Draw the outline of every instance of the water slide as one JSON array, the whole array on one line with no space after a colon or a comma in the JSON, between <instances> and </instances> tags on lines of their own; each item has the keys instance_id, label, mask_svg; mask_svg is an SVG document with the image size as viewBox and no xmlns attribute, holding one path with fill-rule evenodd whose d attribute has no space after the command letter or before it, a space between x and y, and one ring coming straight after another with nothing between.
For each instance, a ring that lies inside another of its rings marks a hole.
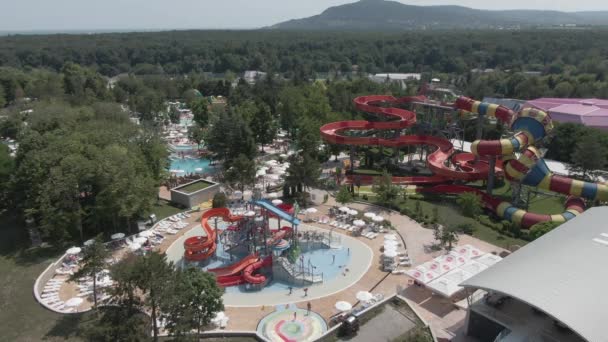
<instances>
[{"instance_id":1,"label":"water slide","mask_svg":"<svg viewBox=\"0 0 608 342\"><path fill-rule=\"evenodd\" d=\"M265 283L266 279L265 275L259 274L252 274L256 271L264 267L272 266L272 254L264 259L258 261L246 267L243 272L242 278L244 282L252 284L257 285Z\"/></svg>"},{"instance_id":2,"label":"water slide","mask_svg":"<svg viewBox=\"0 0 608 342\"><path fill-rule=\"evenodd\" d=\"M199 261L204 260L210 257L215 253L217 246L215 242L216 240L216 230L210 226L209 219L217 217L221 217L226 222L236 222L242 220L243 216L234 216L230 214L230 210L227 208L214 208L203 213L201 221L201 227L206 231L206 236L194 236L189 238L184 241L184 258L189 261Z\"/></svg>"},{"instance_id":3,"label":"water slide","mask_svg":"<svg viewBox=\"0 0 608 342\"><path fill-rule=\"evenodd\" d=\"M366 146L382 146L399 148L414 145L425 145L432 146L436 149L427 156L427 165L434 174L433 176L401 177L393 177L393 182L400 184L422 184L445 183L453 180L472 181L485 179L489 172L489 164L484 160L477 160L470 154L462 153L457 155L452 143L446 139L433 136L413 135L386 137L386 130L398 131L413 126L416 122L416 113L404 109L392 107L382 107L383 104L393 105L410 102L425 101L424 96L397 98L390 96L374 95L358 97L354 101L357 109L374 114L387 121L372 122L363 120L356 120L335 122L324 125L320 129L322 139L328 143L345 145ZM376 131L378 136L361 136L347 135L345 131ZM358 177L363 182L370 182L372 176L352 176L347 181L352 182L354 177ZM502 172L498 168L496 172Z\"/></svg>"},{"instance_id":4,"label":"water slide","mask_svg":"<svg viewBox=\"0 0 608 342\"><path fill-rule=\"evenodd\" d=\"M253 201L253 205L259 206L270 212L273 215L279 218L295 225L300 225L300 220L290 214L268 202L264 200Z\"/></svg>"},{"instance_id":5,"label":"water slide","mask_svg":"<svg viewBox=\"0 0 608 342\"><path fill-rule=\"evenodd\" d=\"M482 116L494 117L510 127L514 134L509 139L491 140L480 140L473 142L471 148L473 154L483 157L502 158L505 176L509 180L520 182L523 184L571 196L581 197L591 200L608 201L608 186L604 184L581 181L553 174L549 169L538 150L534 147L535 143L540 142L551 133L553 126L551 118L547 113L533 108L526 108L517 113L505 107L473 100L462 96L455 102L455 107ZM497 214L506 219L526 225L524 218L527 217L514 208L504 205L497 207ZM560 217L552 217L551 221L561 222ZM576 215L582 211L569 210L569 212ZM568 220L575 215L562 214Z\"/></svg>"}]
</instances>

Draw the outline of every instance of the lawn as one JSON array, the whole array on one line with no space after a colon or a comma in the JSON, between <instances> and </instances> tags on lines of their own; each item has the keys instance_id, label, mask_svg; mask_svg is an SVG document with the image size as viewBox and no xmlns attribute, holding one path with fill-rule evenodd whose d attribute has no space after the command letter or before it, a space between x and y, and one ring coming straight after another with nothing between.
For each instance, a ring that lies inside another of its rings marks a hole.
<instances>
[{"instance_id":1,"label":"lawn","mask_svg":"<svg viewBox=\"0 0 608 342\"><path fill-rule=\"evenodd\" d=\"M197 191L202 190L212 185L212 184L202 180L200 180L196 182L182 187L178 187L177 190L186 193L193 193Z\"/></svg>"},{"instance_id":2,"label":"lawn","mask_svg":"<svg viewBox=\"0 0 608 342\"><path fill-rule=\"evenodd\" d=\"M2 237L0 241L0 286L0 322L3 341L39 341L44 339L51 341L81 341L75 335L81 315L62 315L54 313L44 308L33 298L33 285L35 280L46 267L59 256L60 252L49 249L23 249L27 238L12 218L5 216L0 216L0 233Z\"/></svg>"},{"instance_id":3,"label":"lawn","mask_svg":"<svg viewBox=\"0 0 608 342\"><path fill-rule=\"evenodd\" d=\"M157 220L161 220L165 218L173 215L183 211L185 209L182 209L172 205L169 201L160 200L152 209L152 213L156 215Z\"/></svg>"}]
</instances>

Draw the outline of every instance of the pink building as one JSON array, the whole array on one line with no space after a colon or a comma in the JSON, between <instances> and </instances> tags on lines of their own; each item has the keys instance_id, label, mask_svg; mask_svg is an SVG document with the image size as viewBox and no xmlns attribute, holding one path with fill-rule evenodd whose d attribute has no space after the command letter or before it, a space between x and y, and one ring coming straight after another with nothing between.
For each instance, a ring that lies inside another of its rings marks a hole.
<instances>
[{"instance_id":1,"label":"pink building","mask_svg":"<svg viewBox=\"0 0 608 342\"><path fill-rule=\"evenodd\" d=\"M549 113L554 121L561 122L566 122L579 123L591 127L608 130L608 100L597 99L593 98L587 99L561 98L538 98L540 99L531 100L525 103L523 107L531 107L539 109Z\"/></svg>"}]
</instances>

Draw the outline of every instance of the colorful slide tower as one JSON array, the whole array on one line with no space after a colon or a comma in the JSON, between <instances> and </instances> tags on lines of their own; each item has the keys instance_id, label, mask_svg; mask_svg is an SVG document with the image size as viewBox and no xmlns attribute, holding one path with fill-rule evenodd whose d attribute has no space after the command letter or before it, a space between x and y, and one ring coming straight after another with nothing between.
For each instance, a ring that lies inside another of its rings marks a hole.
<instances>
[{"instance_id":1,"label":"colorful slide tower","mask_svg":"<svg viewBox=\"0 0 608 342\"><path fill-rule=\"evenodd\" d=\"M184 241L184 257L185 261L198 262L208 260L216 255L217 249L217 242L220 232L210 225L210 220L221 218L225 222L237 224L229 229L237 231L244 229L250 234L262 236L268 235L260 245L256 246L254 242L257 238L243 240L239 242L245 250L253 252L234 263L224 267L209 269L207 271L215 274L218 285L225 287L247 284L262 286L267 282L267 276L258 273L263 269L271 267L273 262L272 253L267 253L268 249L273 247L281 242L289 247L284 239L290 237L293 231L292 227L285 226L276 230L270 230L267 225L268 220L263 221L267 223L260 228L253 223L253 217L237 216L231 215L229 208L214 208L204 212L201 219L201 225L207 236L195 236L188 238ZM299 220L293 217L293 208L289 205L283 205L279 208L265 201L250 202L250 210L259 207L262 215L282 219L294 225L299 224Z\"/></svg>"},{"instance_id":2,"label":"colorful slide tower","mask_svg":"<svg viewBox=\"0 0 608 342\"><path fill-rule=\"evenodd\" d=\"M452 106L454 110L469 112L475 115L494 117L509 127L514 133L510 139L492 140L477 140L472 145L472 153L458 153L454 148L452 143L445 138L425 135L401 135L401 131L416 125L416 113L396 107L406 103L427 101L424 96L397 98L391 96L375 95L358 97L353 101L358 109L380 117L384 120L375 122L360 120L335 122L324 125L320 129L322 139L328 143L355 146L383 146L397 148L412 145L426 145L435 148L426 158L428 168L433 172L433 176L393 177L393 182L397 184L414 184L424 186L418 190L422 192L453 193L472 192L480 195L486 207L504 219L517 223L527 229L535 223L549 221L564 222L584 211L584 202L581 198L604 201L608 200L608 186L600 184L579 181L552 174L534 144L543 140L551 131L553 127L551 119L547 113L534 109L525 109L518 113L502 106L480 102L464 97L459 98ZM566 212L556 215L544 215L527 212L472 187L451 184L455 182L463 183L487 179L491 169L494 164L494 173L500 177L504 176L507 180L571 196L566 203ZM358 176L362 183L372 183L373 176ZM353 131L366 131L365 136L348 134ZM387 130L394 131L393 135L377 134ZM345 183L352 183L354 179L350 176L345 179Z\"/></svg>"}]
</instances>

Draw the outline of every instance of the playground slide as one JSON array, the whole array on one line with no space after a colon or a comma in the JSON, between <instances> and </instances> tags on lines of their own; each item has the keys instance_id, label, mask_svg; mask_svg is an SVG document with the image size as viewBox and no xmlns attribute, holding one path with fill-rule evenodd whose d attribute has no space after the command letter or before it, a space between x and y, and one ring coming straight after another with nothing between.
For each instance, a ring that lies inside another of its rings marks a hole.
<instances>
[{"instance_id":1,"label":"playground slide","mask_svg":"<svg viewBox=\"0 0 608 342\"><path fill-rule=\"evenodd\" d=\"M268 246L273 245L280 241L282 239L287 235L292 232L292 228L287 226L285 226L280 229L275 231L272 237L268 239L267 244Z\"/></svg>"},{"instance_id":2,"label":"playground slide","mask_svg":"<svg viewBox=\"0 0 608 342\"><path fill-rule=\"evenodd\" d=\"M272 256L269 256L264 259L251 264L244 269L242 277L245 282L252 284L258 285L263 283L266 281L266 277L261 274L254 275L253 273L263 267L272 266Z\"/></svg>"},{"instance_id":3,"label":"playground slide","mask_svg":"<svg viewBox=\"0 0 608 342\"><path fill-rule=\"evenodd\" d=\"M217 277L219 282L220 278L235 275L239 273L244 269L251 264L255 263L259 258L257 254L252 254L242 259L237 262L225 267L217 268L213 269L209 269L208 272L214 273Z\"/></svg>"},{"instance_id":4,"label":"playground slide","mask_svg":"<svg viewBox=\"0 0 608 342\"><path fill-rule=\"evenodd\" d=\"M295 225L299 225L300 224L300 220L290 214L286 212L266 201L262 200L258 200L253 202L254 205L259 206L263 208L279 218Z\"/></svg>"},{"instance_id":5,"label":"playground slide","mask_svg":"<svg viewBox=\"0 0 608 342\"><path fill-rule=\"evenodd\" d=\"M335 144L398 147L402 147L410 145L427 145L436 147L434 151L427 156L428 166L435 176L423 177L395 177L392 181L402 184L422 184L441 183L453 180L471 181L485 179L489 172L489 164L483 160L476 161L474 157L457 156L455 166L451 166L447 163L456 152L451 142L446 139L432 136L416 135L399 136L390 139L362 136L352 136L341 134L345 131L368 130L399 130L413 126L416 121L416 114L404 109L389 107L380 107L380 103L402 103L418 101L424 101L424 97L407 97L398 99L391 96L376 95L359 97L354 100L356 107L361 110L383 116L391 121L372 122L360 120L335 122L327 124L321 127L321 135L324 141ZM363 176L367 182L369 177Z\"/></svg>"},{"instance_id":6,"label":"playground slide","mask_svg":"<svg viewBox=\"0 0 608 342\"><path fill-rule=\"evenodd\" d=\"M556 222L564 222L576 216L584 211L585 205L584 201L580 197L571 196L566 200L565 207L566 211L561 214L551 215L539 214L525 211L514 206L510 202L503 201L477 189L468 186L456 185L437 185L433 187L419 190L421 192L458 194L461 193L474 193L480 196L484 205L490 210L494 212L501 217L507 220L518 223L523 228L528 228L537 223L549 221Z\"/></svg>"},{"instance_id":7,"label":"playground slide","mask_svg":"<svg viewBox=\"0 0 608 342\"><path fill-rule=\"evenodd\" d=\"M197 236L191 237L185 240L184 245L185 250L184 255L185 259L189 261L200 261L208 258L214 254L217 247L215 242L216 238L216 230L210 226L209 219L216 217L222 217L225 222L234 222L242 220L242 216L234 216L230 214L230 210L227 208L214 208L203 213L201 221L201 227L206 231L206 236Z\"/></svg>"}]
</instances>

